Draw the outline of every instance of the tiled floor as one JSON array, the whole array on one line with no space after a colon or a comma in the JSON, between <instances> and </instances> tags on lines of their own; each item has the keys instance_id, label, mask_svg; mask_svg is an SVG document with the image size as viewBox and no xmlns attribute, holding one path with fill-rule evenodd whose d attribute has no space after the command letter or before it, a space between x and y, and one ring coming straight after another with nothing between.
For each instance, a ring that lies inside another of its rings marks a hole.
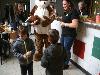
<instances>
[{"instance_id":1,"label":"tiled floor","mask_svg":"<svg viewBox=\"0 0 100 75\"><path fill-rule=\"evenodd\" d=\"M18 62L19 61L15 58L11 58L5 61L3 61L3 65L0 65L0 75L20 75L20 70ZM85 74L73 65L71 64L70 63L70 68L67 70L65 70L63 71L64 75L87 75ZM35 62L34 60L33 69L33 75L45 75L45 69L41 67L40 62Z\"/></svg>"},{"instance_id":2,"label":"tiled floor","mask_svg":"<svg viewBox=\"0 0 100 75\"><path fill-rule=\"evenodd\" d=\"M12 58L7 59L9 60L3 61L3 65L0 65L0 75L21 75L20 72L20 68L18 62L18 60L14 57ZM63 72L64 74L62 75L87 75L85 74L73 65L71 63L70 66L68 70L64 70ZM40 62L35 62L34 60L33 67L33 75L45 75L45 70L42 66L41 68ZM34 36L32 36L31 37L34 41Z\"/></svg>"}]
</instances>

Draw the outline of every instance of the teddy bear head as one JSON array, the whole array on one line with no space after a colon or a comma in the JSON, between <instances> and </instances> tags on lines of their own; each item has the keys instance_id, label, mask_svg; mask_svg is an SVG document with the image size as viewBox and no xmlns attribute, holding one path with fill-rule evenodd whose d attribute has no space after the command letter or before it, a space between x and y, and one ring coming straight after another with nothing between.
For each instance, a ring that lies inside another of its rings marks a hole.
<instances>
[{"instance_id":1,"label":"teddy bear head","mask_svg":"<svg viewBox=\"0 0 100 75\"><path fill-rule=\"evenodd\" d=\"M35 0L35 6L33 8L31 14L32 12L33 17L31 17L31 21L33 22L35 22L33 21L38 19L39 20L37 24L37 25L41 25L41 26L45 27L49 25L50 25L51 20L50 19L51 8L50 7L50 0ZM37 17L38 17L38 18L37 19Z\"/></svg>"},{"instance_id":2,"label":"teddy bear head","mask_svg":"<svg viewBox=\"0 0 100 75\"><path fill-rule=\"evenodd\" d=\"M41 8L45 8L50 4L50 0L35 0L35 5L36 5Z\"/></svg>"}]
</instances>

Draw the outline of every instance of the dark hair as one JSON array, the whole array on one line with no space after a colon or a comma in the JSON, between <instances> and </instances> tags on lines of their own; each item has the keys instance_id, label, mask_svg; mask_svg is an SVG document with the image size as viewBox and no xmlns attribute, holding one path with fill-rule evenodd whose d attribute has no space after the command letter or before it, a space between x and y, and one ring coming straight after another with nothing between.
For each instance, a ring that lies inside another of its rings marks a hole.
<instances>
[{"instance_id":1,"label":"dark hair","mask_svg":"<svg viewBox=\"0 0 100 75\"><path fill-rule=\"evenodd\" d=\"M68 3L69 5L70 3L70 8L73 9L74 9L74 6L71 0L61 0L63 1L67 1Z\"/></svg>"},{"instance_id":2,"label":"dark hair","mask_svg":"<svg viewBox=\"0 0 100 75\"><path fill-rule=\"evenodd\" d=\"M54 44L58 42L59 38L59 34L58 30L54 29L50 29L52 30L49 30L48 35L53 39L50 41Z\"/></svg>"},{"instance_id":3,"label":"dark hair","mask_svg":"<svg viewBox=\"0 0 100 75\"><path fill-rule=\"evenodd\" d=\"M15 10L14 8L15 12L14 10L15 14L18 14L19 13L18 9L18 5L21 4L19 5L23 5L23 3L19 3L15 3L15 8L14 6Z\"/></svg>"},{"instance_id":4,"label":"dark hair","mask_svg":"<svg viewBox=\"0 0 100 75\"><path fill-rule=\"evenodd\" d=\"M23 35L27 35L29 38L29 34L27 30L25 29L21 29L23 30L20 30L19 34Z\"/></svg>"}]
</instances>

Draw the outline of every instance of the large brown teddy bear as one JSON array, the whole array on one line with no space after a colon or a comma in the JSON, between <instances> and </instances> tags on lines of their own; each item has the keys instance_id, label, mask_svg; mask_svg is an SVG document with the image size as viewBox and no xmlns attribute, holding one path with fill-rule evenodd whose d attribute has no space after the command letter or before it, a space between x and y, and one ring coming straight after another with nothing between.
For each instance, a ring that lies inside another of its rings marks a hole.
<instances>
[{"instance_id":1,"label":"large brown teddy bear","mask_svg":"<svg viewBox=\"0 0 100 75\"><path fill-rule=\"evenodd\" d=\"M35 31L35 35L36 43L35 41L36 46L35 44L36 52L35 50L34 60L38 61L41 60L41 59L43 52L43 48L45 44L45 48L49 46L48 38L47 34L49 30L50 28L51 30L51 26L50 25L52 21L53 21L55 16L52 14L53 10L50 6L50 0L35 0L35 5L32 10L31 12L31 16L29 17L29 21L32 22L33 26L36 28Z\"/></svg>"}]
</instances>

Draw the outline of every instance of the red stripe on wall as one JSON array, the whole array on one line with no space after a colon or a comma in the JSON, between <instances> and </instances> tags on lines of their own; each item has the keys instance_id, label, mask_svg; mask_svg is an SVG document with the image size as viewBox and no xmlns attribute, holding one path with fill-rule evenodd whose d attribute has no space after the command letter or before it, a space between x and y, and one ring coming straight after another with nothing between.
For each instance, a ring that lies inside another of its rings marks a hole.
<instances>
[{"instance_id":1,"label":"red stripe on wall","mask_svg":"<svg viewBox=\"0 0 100 75\"><path fill-rule=\"evenodd\" d=\"M81 41L76 39L73 46L73 50L74 54L81 58L82 59L84 59L85 45L85 43Z\"/></svg>"}]
</instances>

